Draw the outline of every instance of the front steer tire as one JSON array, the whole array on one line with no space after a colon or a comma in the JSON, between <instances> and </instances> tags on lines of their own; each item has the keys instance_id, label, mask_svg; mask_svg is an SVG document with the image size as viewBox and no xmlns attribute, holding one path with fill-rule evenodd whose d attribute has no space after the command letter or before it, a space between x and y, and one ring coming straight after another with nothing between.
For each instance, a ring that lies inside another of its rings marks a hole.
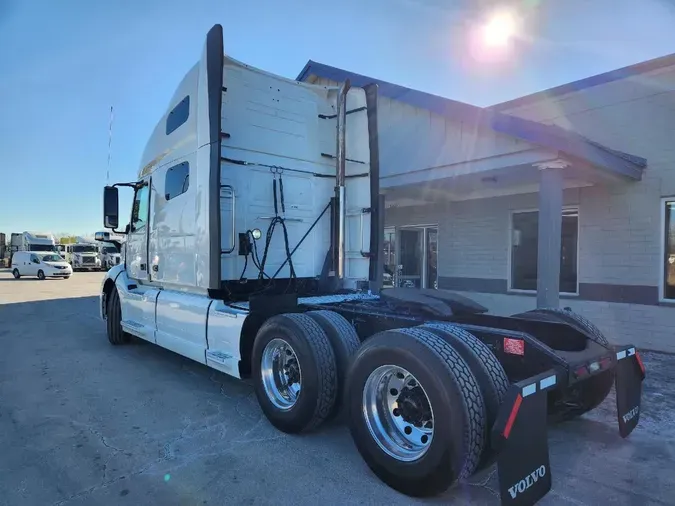
<instances>
[{"instance_id":1,"label":"front steer tire","mask_svg":"<svg viewBox=\"0 0 675 506\"><path fill-rule=\"evenodd\" d=\"M434 496L446 490L458 480L470 476L477 467L484 446L485 408L479 386L468 365L448 342L429 331L417 327L380 332L364 342L352 361L345 390L351 434L360 454L373 472L385 483L396 490L409 496L422 497ZM377 442L366 419L363 400L368 378L380 368L391 365L403 368L415 377L427 395L433 416L434 431L426 452L414 460L404 460L394 457Z\"/></svg>"},{"instance_id":2,"label":"front steer tire","mask_svg":"<svg viewBox=\"0 0 675 506\"><path fill-rule=\"evenodd\" d=\"M106 313L107 335L109 342L114 345L121 345L130 342L130 335L124 331L121 325L121 308L119 295L117 289L113 288L108 296L106 307Z\"/></svg>"},{"instance_id":3,"label":"front steer tire","mask_svg":"<svg viewBox=\"0 0 675 506\"><path fill-rule=\"evenodd\" d=\"M287 433L297 433L309 431L319 426L332 412L337 392L337 372L335 354L328 338L320 326L311 318L303 314L281 314L272 317L265 322L257 333L252 352L252 368L255 392L263 413L276 428ZM294 404L289 409L281 409L273 403L266 392L263 380L261 363L264 350L273 339L282 339L289 344L297 358L301 374L301 389Z\"/></svg>"}]
</instances>

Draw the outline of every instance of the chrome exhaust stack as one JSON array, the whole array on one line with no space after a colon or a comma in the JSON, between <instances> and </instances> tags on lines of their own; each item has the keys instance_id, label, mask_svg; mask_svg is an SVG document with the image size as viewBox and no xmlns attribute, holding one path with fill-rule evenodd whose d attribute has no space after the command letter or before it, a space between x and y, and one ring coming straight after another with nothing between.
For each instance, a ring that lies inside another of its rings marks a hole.
<instances>
[{"instance_id":1,"label":"chrome exhaust stack","mask_svg":"<svg viewBox=\"0 0 675 506\"><path fill-rule=\"evenodd\" d=\"M337 277L341 280L345 278L346 255L346 212L345 191L346 169L346 119L347 95L351 85L350 81L347 79L341 86L338 93L337 104L337 138L336 161L336 181L335 194L338 208L337 261Z\"/></svg>"}]
</instances>

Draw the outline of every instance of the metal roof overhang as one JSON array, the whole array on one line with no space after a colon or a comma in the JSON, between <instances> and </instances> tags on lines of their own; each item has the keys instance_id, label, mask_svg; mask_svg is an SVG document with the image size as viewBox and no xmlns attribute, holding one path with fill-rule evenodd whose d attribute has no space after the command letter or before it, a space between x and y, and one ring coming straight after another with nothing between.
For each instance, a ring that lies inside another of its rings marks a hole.
<instances>
[{"instance_id":1,"label":"metal roof overhang","mask_svg":"<svg viewBox=\"0 0 675 506\"><path fill-rule=\"evenodd\" d=\"M609 148L580 135L553 125L547 125L433 95L319 63L310 60L297 77L297 81L314 82L318 77L342 83L348 78L355 87L374 83L378 84L380 95L416 107L428 110L456 121L466 122L523 140L541 148L523 156L533 158L529 165L553 159L562 158L569 161L575 172L574 176L598 182L604 178L596 172L604 172L610 179L641 181L643 171L647 164L646 159ZM383 188L429 181L436 175L440 177L460 177L460 173L448 173L446 168L428 169L390 176L390 181L382 180ZM473 172L495 170L490 165L499 164L501 168L524 167L518 159L509 160L507 155L484 160L468 160L463 166L476 168Z\"/></svg>"}]
</instances>

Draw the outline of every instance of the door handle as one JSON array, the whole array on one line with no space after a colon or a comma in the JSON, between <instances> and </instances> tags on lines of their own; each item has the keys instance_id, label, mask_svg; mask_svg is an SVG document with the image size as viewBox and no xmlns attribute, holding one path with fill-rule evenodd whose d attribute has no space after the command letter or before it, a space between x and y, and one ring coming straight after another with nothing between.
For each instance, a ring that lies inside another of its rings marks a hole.
<instances>
[{"instance_id":1,"label":"door handle","mask_svg":"<svg viewBox=\"0 0 675 506\"><path fill-rule=\"evenodd\" d=\"M158 264L156 264L152 266L152 269L154 272L158 272L158 268L159 268Z\"/></svg>"},{"instance_id":2,"label":"door handle","mask_svg":"<svg viewBox=\"0 0 675 506\"><path fill-rule=\"evenodd\" d=\"M140 264L140 270L145 271L147 269L147 265L145 264Z\"/></svg>"}]
</instances>

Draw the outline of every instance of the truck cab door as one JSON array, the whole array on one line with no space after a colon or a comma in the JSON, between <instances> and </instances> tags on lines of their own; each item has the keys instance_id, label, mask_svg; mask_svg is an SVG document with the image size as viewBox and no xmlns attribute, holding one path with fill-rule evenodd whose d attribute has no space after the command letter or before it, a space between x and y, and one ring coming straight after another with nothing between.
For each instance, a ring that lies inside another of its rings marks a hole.
<instances>
[{"instance_id":1,"label":"truck cab door","mask_svg":"<svg viewBox=\"0 0 675 506\"><path fill-rule=\"evenodd\" d=\"M131 219L126 244L126 268L129 278L136 280L144 281L148 279L148 234L150 187L150 180L148 179L145 184L136 190L133 203Z\"/></svg>"}]
</instances>

